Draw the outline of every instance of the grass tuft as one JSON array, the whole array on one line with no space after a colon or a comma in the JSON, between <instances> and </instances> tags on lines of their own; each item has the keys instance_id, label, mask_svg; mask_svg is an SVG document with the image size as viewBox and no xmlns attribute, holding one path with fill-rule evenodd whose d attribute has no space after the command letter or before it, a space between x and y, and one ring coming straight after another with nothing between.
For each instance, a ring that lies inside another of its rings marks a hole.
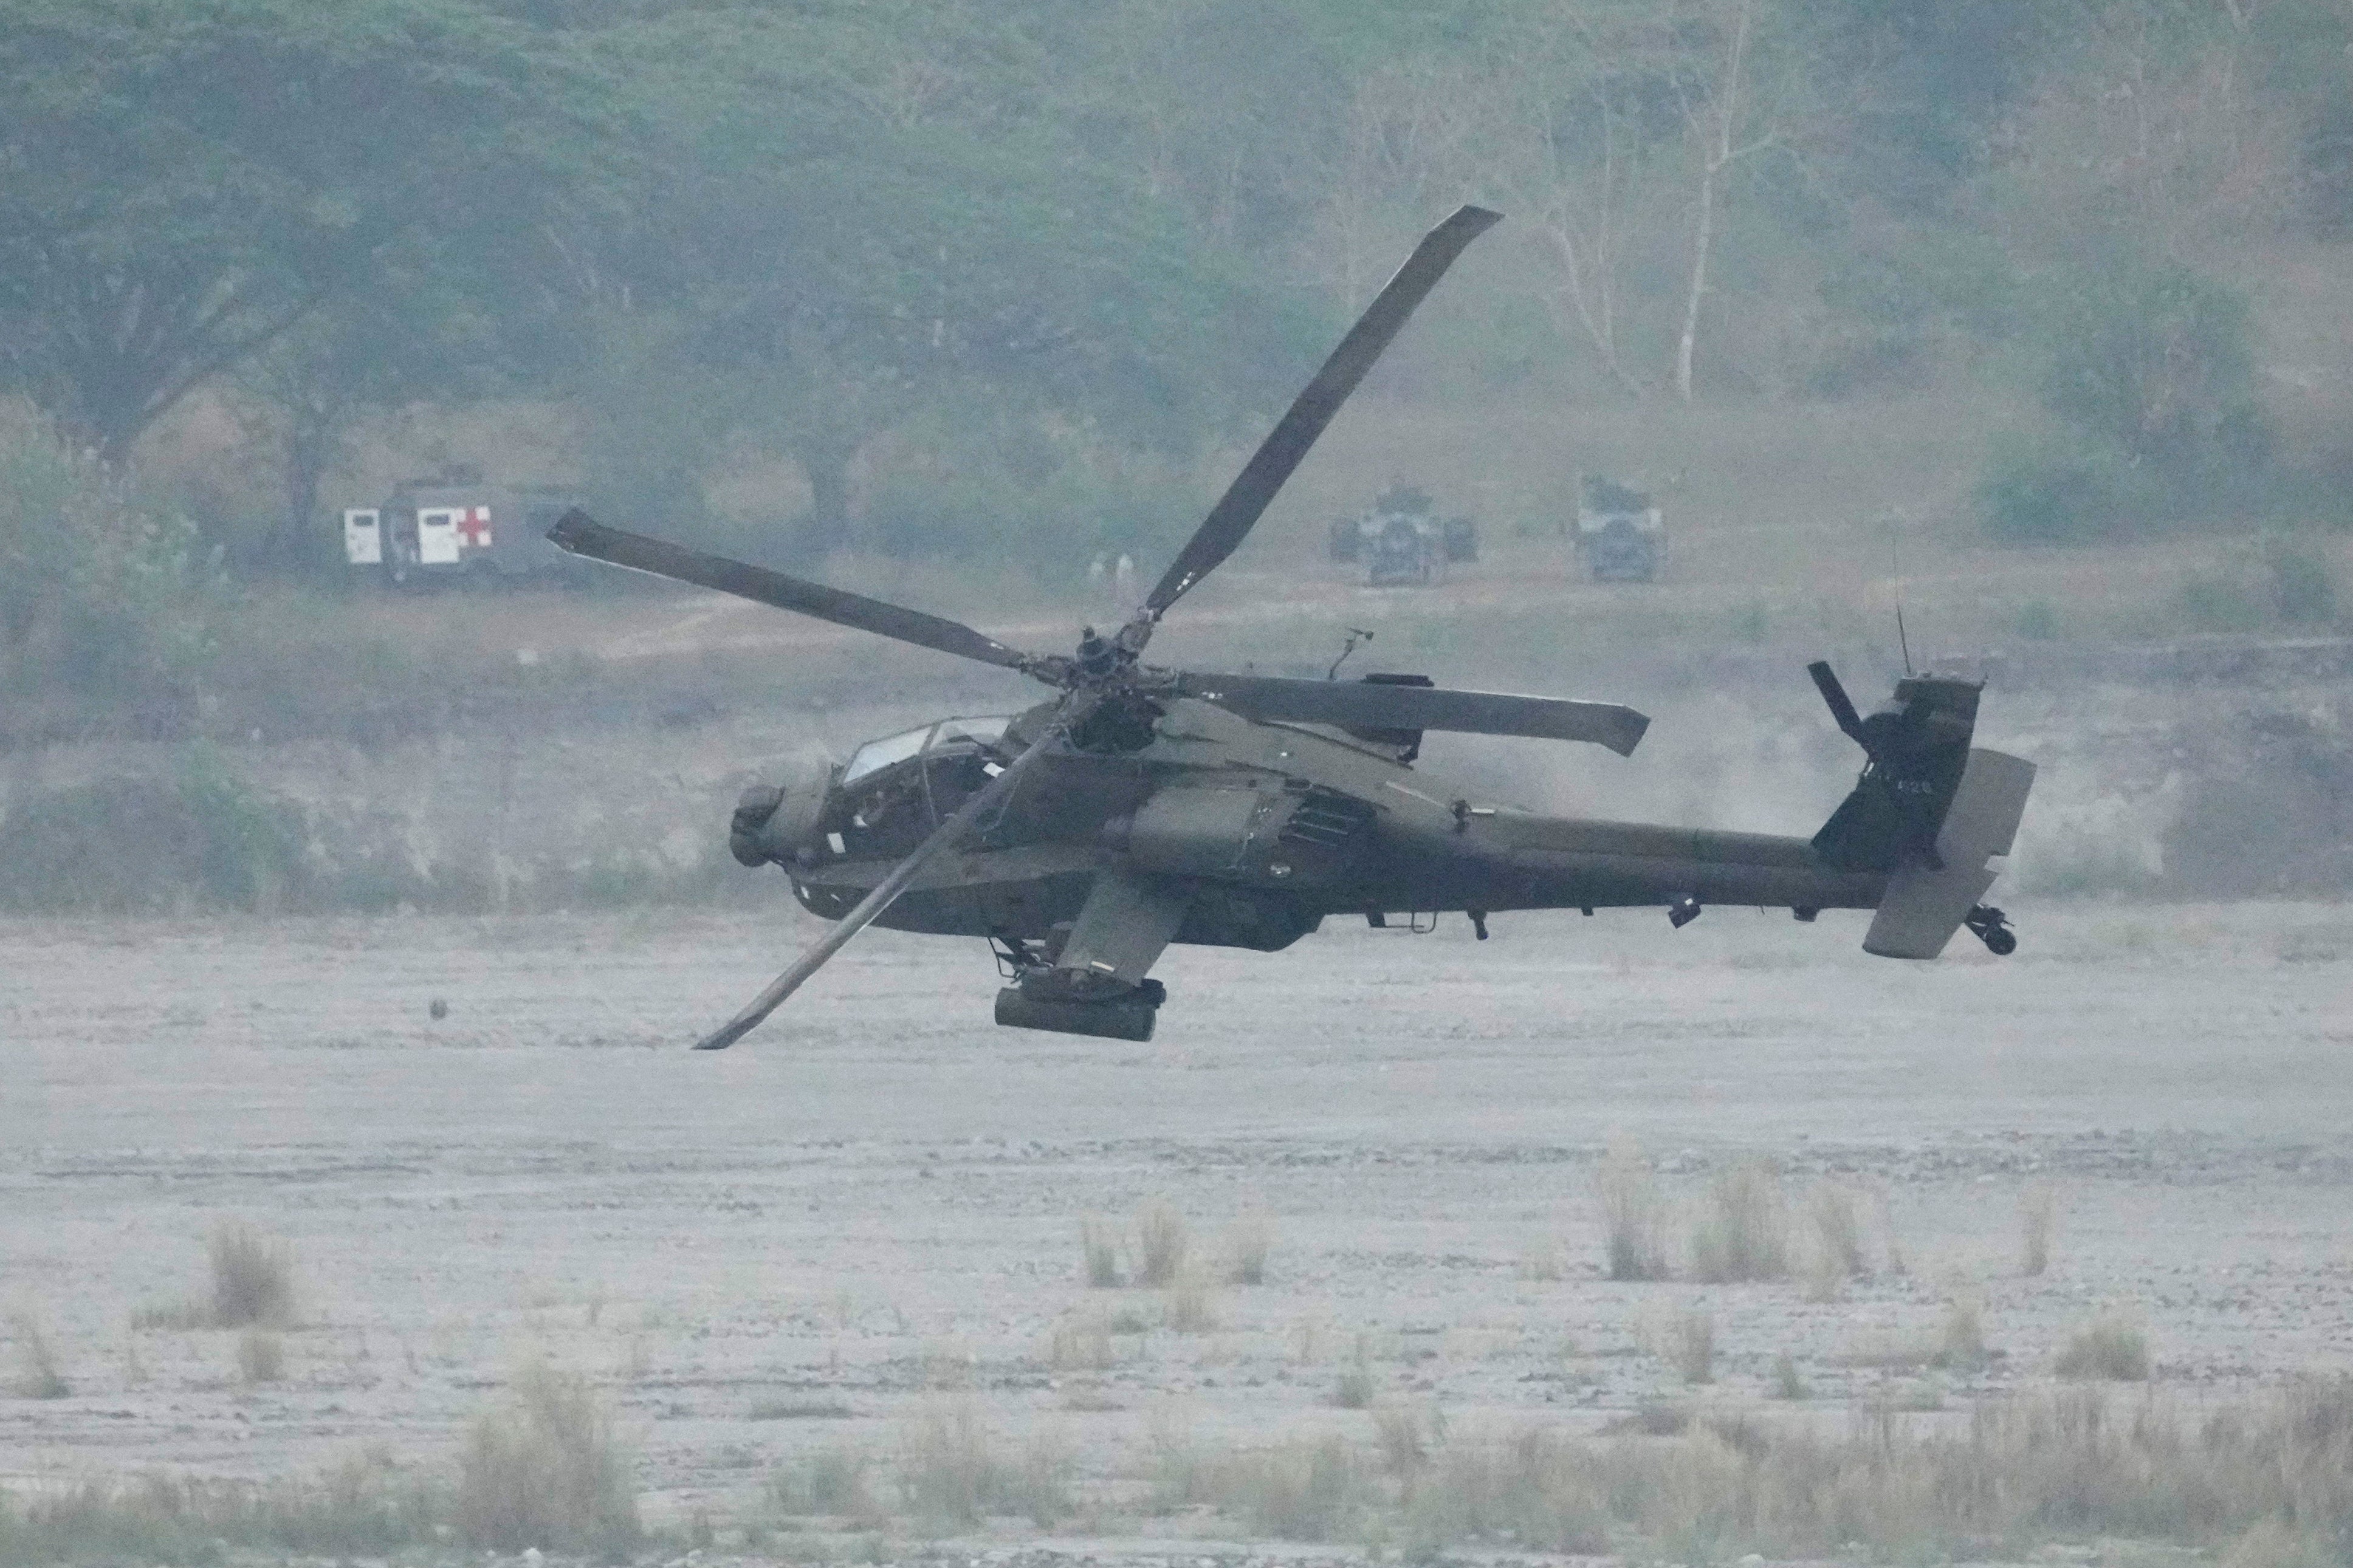
<instances>
[{"instance_id":1,"label":"grass tuft","mask_svg":"<svg viewBox=\"0 0 2353 1568\"><path fill-rule=\"evenodd\" d=\"M1804 1401L1811 1397L1811 1389L1800 1373L1793 1355L1786 1350L1776 1355L1773 1373L1772 1393L1774 1397L1789 1402Z\"/></svg>"},{"instance_id":2,"label":"grass tuft","mask_svg":"<svg viewBox=\"0 0 2353 1568\"><path fill-rule=\"evenodd\" d=\"M295 1313L295 1279L293 1252L290 1243L265 1236L243 1222L227 1222L216 1226L206 1241L210 1276L210 1324L216 1328L288 1327Z\"/></svg>"},{"instance_id":3,"label":"grass tuft","mask_svg":"<svg viewBox=\"0 0 2353 1568\"><path fill-rule=\"evenodd\" d=\"M768 1501L778 1512L790 1516L823 1516L847 1518L862 1521L881 1518L870 1485L871 1459L864 1451L848 1445L822 1448L776 1467L769 1475L765 1489Z\"/></svg>"},{"instance_id":4,"label":"grass tuft","mask_svg":"<svg viewBox=\"0 0 2353 1568\"><path fill-rule=\"evenodd\" d=\"M1164 1324L1174 1332L1187 1334L1213 1332L1221 1323L1209 1278L1205 1270L1196 1268L1183 1268L1172 1280L1166 1292Z\"/></svg>"},{"instance_id":5,"label":"grass tuft","mask_svg":"<svg viewBox=\"0 0 2353 1568\"><path fill-rule=\"evenodd\" d=\"M249 1329L239 1337L236 1352L236 1362L241 1380L248 1385L280 1382L285 1374L285 1353L283 1341L277 1333L266 1330Z\"/></svg>"},{"instance_id":6,"label":"grass tuft","mask_svg":"<svg viewBox=\"0 0 2353 1568\"><path fill-rule=\"evenodd\" d=\"M2019 1205L2021 1237L2021 1272L2028 1278L2040 1278L2050 1267L2057 1217L2057 1190L2051 1182L2042 1181L2028 1184L2021 1193Z\"/></svg>"},{"instance_id":7,"label":"grass tuft","mask_svg":"<svg viewBox=\"0 0 2353 1568\"><path fill-rule=\"evenodd\" d=\"M40 1321L30 1308L19 1308L9 1314L9 1328L18 1343L19 1374L10 1385L10 1391L21 1398L48 1400L69 1396L71 1388L64 1378L56 1348Z\"/></svg>"},{"instance_id":8,"label":"grass tuft","mask_svg":"<svg viewBox=\"0 0 2353 1568\"><path fill-rule=\"evenodd\" d=\"M1263 1211L1252 1210L1242 1214L1226 1229L1225 1241L1228 1259L1227 1282L1241 1286L1259 1286L1265 1282L1267 1263L1273 1241L1273 1226L1271 1219Z\"/></svg>"},{"instance_id":9,"label":"grass tuft","mask_svg":"<svg viewBox=\"0 0 2353 1568\"><path fill-rule=\"evenodd\" d=\"M1787 1210L1778 1178L1770 1162L1752 1159L1722 1174L1710 1187L1704 1209L1691 1240L1693 1278L1712 1283L1779 1279L1788 1276Z\"/></svg>"},{"instance_id":10,"label":"grass tuft","mask_svg":"<svg viewBox=\"0 0 2353 1568\"><path fill-rule=\"evenodd\" d=\"M1597 1172L1596 1189L1605 1231L1607 1276L1617 1282L1664 1279L1667 1270L1663 1233L1664 1208L1648 1162L1630 1139L1613 1139Z\"/></svg>"},{"instance_id":11,"label":"grass tuft","mask_svg":"<svg viewBox=\"0 0 2353 1568\"><path fill-rule=\"evenodd\" d=\"M1122 1283L1115 1235L1109 1224L1094 1216L1087 1216L1081 1221L1081 1239L1087 1286L1096 1289L1116 1288Z\"/></svg>"},{"instance_id":12,"label":"grass tuft","mask_svg":"<svg viewBox=\"0 0 2353 1568\"><path fill-rule=\"evenodd\" d=\"M1176 1280L1187 1261L1190 1247L1190 1233L1182 1216L1173 1205L1164 1200L1155 1199L1144 1205L1135 1219L1139 1282L1153 1289L1165 1289Z\"/></svg>"},{"instance_id":13,"label":"grass tuft","mask_svg":"<svg viewBox=\"0 0 2353 1568\"><path fill-rule=\"evenodd\" d=\"M629 1460L614 1432L611 1417L585 1379L534 1363L516 1377L509 1407L484 1415L474 1423L461 1456L453 1508L457 1535L470 1545L515 1552L529 1548L602 1554L627 1550L642 1537Z\"/></svg>"},{"instance_id":14,"label":"grass tuft","mask_svg":"<svg viewBox=\"0 0 2353 1568\"><path fill-rule=\"evenodd\" d=\"M1074 1455L1066 1438L1050 1431L1033 1434L1011 1460L998 1456L995 1440L974 1405L960 1404L932 1410L910 1425L897 1479L905 1504L923 1520L969 1528L993 1513L1018 1514L1045 1528L1071 1513Z\"/></svg>"},{"instance_id":15,"label":"grass tuft","mask_svg":"<svg viewBox=\"0 0 2353 1568\"><path fill-rule=\"evenodd\" d=\"M1056 1323L1049 1337L1047 1362L1056 1370L1106 1371L1115 1364L1116 1357L1108 1323L1100 1318L1090 1317Z\"/></svg>"},{"instance_id":16,"label":"grass tuft","mask_svg":"<svg viewBox=\"0 0 2353 1568\"><path fill-rule=\"evenodd\" d=\"M1870 1272L1863 1245L1856 1195L1850 1188L1822 1181L1810 1189L1804 1207L1809 1237L1804 1284L1807 1300L1820 1302L1835 1301L1848 1280L1863 1277Z\"/></svg>"},{"instance_id":17,"label":"grass tuft","mask_svg":"<svg viewBox=\"0 0 2353 1568\"><path fill-rule=\"evenodd\" d=\"M1928 1363L1946 1369L1969 1369L1983 1365L1988 1358L1983 1329L1983 1303L1973 1294L1957 1295L1948 1303L1939 1327L1936 1346Z\"/></svg>"},{"instance_id":18,"label":"grass tuft","mask_svg":"<svg viewBox=\"0 0 2353 1568\"><path fill-rule=\"evenodd\" d=\"M1681 1378L1688 1384L1704 1384L1714 1381L1714 1359L1715 1348L1715 1325L1712 1315L1703 1311L1681 1314L1668 1326L1666 1355Z\"/></svg>"},{"instance_id":19,"label":"grass tuft","mask_svg":"<svg viewBox=\"0 0 2353 1568\"><path fill-rule=\"evenodd\" d=\"M2145 1382L2150 1377L2151 1363L2146 1332L2137 1324L2117 1313L2104 1313L2072 1334L2054 1360L2053 1370L2060 1377L2090 1380Z\"/></svg>"}]
</instances>

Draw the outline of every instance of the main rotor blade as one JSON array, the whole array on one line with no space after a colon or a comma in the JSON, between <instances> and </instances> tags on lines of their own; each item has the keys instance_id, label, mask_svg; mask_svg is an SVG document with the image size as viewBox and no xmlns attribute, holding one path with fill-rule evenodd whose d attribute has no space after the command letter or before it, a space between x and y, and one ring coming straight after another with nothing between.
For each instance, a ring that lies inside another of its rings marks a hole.
<instances>
[{"instance_id":1,"label":"main rotor blade","mask_svg":"<svg viewBox=\"0 0 2353 1568\"><path fill-rule=\"evenodd\" d=\"M881 914L935 858L958 843L977 818L1009 793L1018 780L1066 731L1071 714L1082 709L1072 700L1031 745L963 805L881 881L726 1025L696 1044L695 1050L724 1049L754 1028L864 928Z\"/></svg>"},{"instance_id":2,"label":"main rotor blade","mask_svg":"<svg viewBox=\"0 0 2353 1568\"><path fill-rule=\"evenodd\" d=\"M1188 673L1178 676L1178 689L1187 695L1212 701L1248 719L1323 723L1357 728L1431 730L1594 742L1630 756L1648 727L1648 717L1630 708L1609 703L1371 682L1325 681Z\"/></svg>"},{"instance_id":3,"label":"main rotor blade","mask_svg":"<svg viewBox=\"0 0 2353 1568\"><path fill-rule=\"evenodd\" d=\"M1500 214L1466 205L1430 231L1373 301L1250 458L1145 602L1155 618L1236 550L1359 382L1468 244L1502 217Z\"/></svg>"},{"instance_id":4,"label":"main rotor blade","mask_svg":"<svg viewBox=\"0 0 2353 1568\"><path fill-rule=\"evenodd\" d=\"M940 651L1006 668L1027 668L1034 659L960 623L596 523L582 510L568 510L547 533L547 539L572 553L709 588Z\"/></svg>"}]
</instances>

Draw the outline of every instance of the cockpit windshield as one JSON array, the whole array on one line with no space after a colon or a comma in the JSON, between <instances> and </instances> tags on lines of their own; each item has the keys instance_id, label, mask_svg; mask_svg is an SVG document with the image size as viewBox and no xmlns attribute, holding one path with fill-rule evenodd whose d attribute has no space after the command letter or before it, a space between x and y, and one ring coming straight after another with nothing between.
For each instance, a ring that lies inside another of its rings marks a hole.
<instances>
[{"instance_id":1,"label":"cockpit windshield","mask_svg":"<svg viewBox=\"0 0 2353 1568\"><path fill-rule=\"evenodd\" d=\"M953 742L968 740L985 746L993 746L1001 740L1010 721L1010 715L952 718L942 721L934 730L927 749L936 749Z\"/></svg>"},{"instance_id":2,"label":"cockpit windshield","mask_svg":"<svg viewBox=\"0 0 2353 1568\"><path fill-rule=\"evenodd\" d=\"M1010 715L955 718L865 743L855 752L844 770L841 782L847 786L865 776L921 754L923 751L955 742L968 741L990 746L1000 740L1010 721Z\"/></svg>"},{"instance_id":3,"label":"cockpit windshield","mask_svg":"<svg viewBox=\"0 0 2353 1568\"><path fill-rule=\"evenodd\" d=\"M862 744L853 754L844 771L842 784L847 784L897 763L908 760L920 753L932 727L926 726Z\"/></svg>"}]
</instances>

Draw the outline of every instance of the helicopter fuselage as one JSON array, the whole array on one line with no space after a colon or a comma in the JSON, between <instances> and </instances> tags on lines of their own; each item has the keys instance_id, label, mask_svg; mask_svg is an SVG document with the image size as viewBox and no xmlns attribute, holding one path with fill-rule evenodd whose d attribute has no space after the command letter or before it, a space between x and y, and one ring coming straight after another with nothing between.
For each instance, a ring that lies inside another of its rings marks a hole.
<instances>
[{"instance_id":1,"label":"helicopter fuselage","mask_svg":"<svg viewBox=\"0 0 2353 1568\"><path fill-rule=\"evenodd\" d=\"M1544 816L1473 797L1409 764L1419 737L1366 739L1317 727L1249 721L1208 701L1179 698L1162 704L1147 745L1114 755L1064 751L1046 759L963 845L929 868L877 921L907 931L1048 942L1074 921L1101 873L1119 870L1168 889L1186 903L1172 942L1275 951L1338 913L1386 918L1440 912L1720 903L1814 910L1875 907L1887 885L1884 872L1837 870L1806 839ZM827 919L847 914L914 843L987 779L992 749L949 724L945 740L855 777L829 781L816 828L797 844L763 846L788 871L803 906ZM1013 733L1041 721L1039 709L1012 721Z\"/></svg>"}]
</instances>

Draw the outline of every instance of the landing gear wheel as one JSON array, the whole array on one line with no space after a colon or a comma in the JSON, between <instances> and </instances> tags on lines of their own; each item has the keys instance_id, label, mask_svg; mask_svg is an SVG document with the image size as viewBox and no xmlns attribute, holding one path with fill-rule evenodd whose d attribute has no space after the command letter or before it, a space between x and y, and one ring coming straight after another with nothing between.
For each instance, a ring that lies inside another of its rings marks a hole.
<instances>
[{"instance_id":1,"label":"landing gear wheel","mask_svg":"<svg viewBox=\"0 0 2353 1568\"><path fill-rule=\"evenodd\" d=\"M2003 911L1992 906L1978 905L1972 908L1964 921L1968 928L1981 940L1991 953L1999 957L2007 957L2015 952L2018 942Z\"/></svg>"}]
</instances>

